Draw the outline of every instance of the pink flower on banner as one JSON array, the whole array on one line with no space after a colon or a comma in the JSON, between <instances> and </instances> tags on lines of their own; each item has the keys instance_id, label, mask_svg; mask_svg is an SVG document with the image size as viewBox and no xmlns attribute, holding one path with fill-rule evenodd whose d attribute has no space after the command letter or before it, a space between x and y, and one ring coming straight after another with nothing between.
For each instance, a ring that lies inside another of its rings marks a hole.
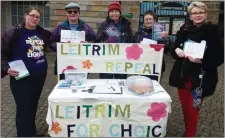
<instances>
[{"instance_id":1,"label":"pink flower on banner","mask_svg":"<svg viewBox=\"0 0 225 138\"><path fill-rule=\"evenodd\" d=\"M164 44L150 44L150 46L152 49L153 47L155 51L160 51L163 47L164 49Z\"/></svg>"},{"instance_id":2,"label":"pink flower on banner","mask_svg":"<svg viewBox=\"0 0 225 138\"><path fill-rule=\"evenodd\" d=\"M72 66L67 66L67 68L62 71L63 74L66 70L73 69L75 70L78 69Z\"/></svg>"},{"instance_id":3,"label":"pink flower on banner","mask_svg":"<svg viewBox=\"0 0 225 138\"><path fill-rule=\"evenodd\" d=\"M133 44L131 47L127 47L126 50L127 55L126 55L128 60L131 59L138 60L139 59L141 54L143 53L143 49L138 46L138 44Z\"/></svg>"},{"instance_id":4,"label":"pink flower on banner","mask_svg":"<svg viewBox=\"0 0 225 138\"><path fill-rule=\"evenodd\" d=\"M167 114L166 108L166 104L164 103L159 103L155 102L151 104L151 108L149 110L148 108L147 115L151 117L152 117L153 121L158 122L161 118L165 118Z\"/></svg>"}]
</instances>

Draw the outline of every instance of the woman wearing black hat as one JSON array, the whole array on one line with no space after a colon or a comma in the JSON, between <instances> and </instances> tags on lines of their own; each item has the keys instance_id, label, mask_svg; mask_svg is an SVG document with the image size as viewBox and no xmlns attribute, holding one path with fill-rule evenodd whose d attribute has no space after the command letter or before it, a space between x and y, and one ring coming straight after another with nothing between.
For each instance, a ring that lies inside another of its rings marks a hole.
<instances>
[{"instance_id":1,"label":"woman wearing black hat","mask_svg":"<svg viewBox=\"0 0 225 138\"><path fill-rule=\"evenodd\" d=\"M109 43L132 43L133 41L133 35L131 27L130 28L131 23L125 18L121 16L121 10L120 3L118 2L112 2L108 7L108 15L105 21L103 21L99 28L97 32L97 35L96 42ZM119 79L126 79L128 75L124 74L114 74L100 73L100 78L103 79L114 79L112 78Z\"/></svg>"}]
</instances>

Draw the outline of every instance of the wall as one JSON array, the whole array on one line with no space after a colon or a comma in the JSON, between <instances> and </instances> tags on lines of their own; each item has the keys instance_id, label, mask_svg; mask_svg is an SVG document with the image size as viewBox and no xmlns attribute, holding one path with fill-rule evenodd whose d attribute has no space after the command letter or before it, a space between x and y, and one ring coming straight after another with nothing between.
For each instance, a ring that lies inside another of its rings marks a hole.
<instances>
[{"instance_id":1,"label":"wall","mask_svg":"<svg viewBox=\"0 0 225 138\"><path fill-rule=\"evenodd\" d=\"M81 7L80 18L90 25L94 30L96 33L97 31L97 29L101 22L105 20L105 18L107 15L107 10L109 2L101 1L80 1L76 2L79 3ZM66 13L64 9L65 5L69 4L67 3L69 2L50 2L51 14L50 21L51 19L51 27L54 27L57 23L66 19Z\"/></svg>"},{"instance_id":2,"label":"wall","mask_svg":"<svg viewBox=\"0 0 225 138\"><path fill-rule=\"evenodd\" d=\"M101 22L105 20L105 17L108 15L107 10L108 6L111 1L78 1L78 2L81 6L81 19L82 19L86 22L97 32L97 29ZM131 22L133 32L136 32L138 28L139 22L140 5L140 1L123 1L121 2L122 12L133 13L133 18L128 20L132 21ZM66 1L58 2L60 1L53 2L55 1L50 1L51 15L50 19L51 27L52 28L59 22L60 22L66 19L66 13L64 9L65 5L70 1ZM214 23L218 23L219 14L220 10L220 2L218 1L204 1L208 7L209 8L208 15L208 20L213 22Z\"/></svg>"},{"instance_id":3,"label":"wall","mask_svg":"<svg viewBox=\"0 0 225 138\"><path fill-rule=\"evenodd\" d=\"M217 24L219 19L220 7L220 1L203 1L207 6L209 10L208 11L208 19L207 20L212 22L213 23Z\"/></svg>"},{"instance_id":4,"label":"wall","mask_svg":"<svg viewBox=\"0 0 225 138\"><path fill-rule=\"evenodd\" d=\"M108 6L110 2L111 1L79 1L76 3L79 3L81 7L80 18L90 25L95 31L96 32L101 22L104 21L108 14ZM51 28L55 26L57 23L66 19L66 13L64 9L65 5L69 3L67 1L63 2L51 2L53 1L49 2L51 10L51 16L50 18ZM139 1L137 2L131 2L123 1L121 2L122 12L129 12L133 13L133 19L129 19L132 23L132 25L133 31L137 31L139 20Z\"/></svg>"},{"instance_id":5,"label":"wall","mask_svg":"<svg viewBox=\"0 0 225 138\"><path fill-rule=\"evenodd\" d=\"M9 1L1 1L1 33L5 33L4 32L10 25L11 27L12 22L11 24L11 6Z\"/></svg>"}]
</instances>

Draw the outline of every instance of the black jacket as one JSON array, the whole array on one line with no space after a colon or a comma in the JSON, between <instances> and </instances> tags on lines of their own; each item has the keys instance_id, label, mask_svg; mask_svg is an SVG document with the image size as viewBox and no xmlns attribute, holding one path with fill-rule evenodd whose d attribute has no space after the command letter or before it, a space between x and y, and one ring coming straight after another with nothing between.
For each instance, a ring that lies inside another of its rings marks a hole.
<instances>
[{"instance_id":1,"label":"black jacket","mask_svg":"<svg viewBox=\"0 0 225 138\"><path fill-rule=\"evenodd\" d=\"M11 61L12 53L13 50L12 50L18 43L20 35L24 29L25 28L24 25L25 25L23 22L22 24L10 27L2 36L1 39L1 78L3 78L6 74L7 76L7 71L9 68L8 62ZM39 26L36 27L37 31L40 31L43 35L44 40L43 41L45 42L44 49L46 52L46 48L49 46L50 42L49 44L50 31L46 30Z\"/></svg>"},{"instance_id":2,"label":"black jacket","mask_svg":"<svg viewBox=\"0 0 225 138\"><path fill-rule=\"evenodd\" d=\"M199 76L201 72L201 68L205 73L203 77L202 87L203 91L203 97L205 97L213 94L215 90L218 80L218 78L217 67L224 63L224 48L222 40L219 31L218 27L219 26L208 23L204 23L201 27L197 27L190 23L191 24L187 24L183 25L177 33L176 40L173 48L171 54L176 60L171 71L171 73L169 79L169 84L172 86L180 88L184 88L184 82L188 80L187 79L191 80L192 86L192 90L199 86L200 84L200 80ZM207 48L206 48L202 62L202 64L193 63L191 62L187 59L179 58L175 51L176 48L180 48L183 49L184 43L184 42L188 40L188 39L196 42L200 42L205 39Z\"/></svg>"},{"instance_id":3,"label":"black jacket","mask_svg":"<svg viewBox=\"0 0 225 138\"><path fill-rule=\"evenodd\" d=\"M130 21L123 17L120 17L121 25L122 26L121 29L121 40L120 38L121 42L119 43L133 43L133 33L130 25L131 25ZM111 25L113 21L108 17L107 17L105 21L102 22L97 32L97 36L96 41L97 43L102 42L106 42L106 40L107 40L109 36L107 36L105 32L107 28Z\"/></svg>"},{"instance_id":4,"label":"black jacket","mask_svg":"<svg viewBox=\"0 0 225 138\"><path fill-rule=\"evenodd\" d=\"M144 28L141 28L135 33L134 38L134 43L140 43L141 42L143 38L142 38L144 35L152 35L152 32L151 34L147 32L148 31ZM162 41L158 41L158 43L163 44L165 44L165 47L168 47L170 39L169 41L169 38L166 39ZM166 66L164 58L163 57L162 68L162 73L165 72ZM153 38L148 38L151 39ZM153 36L149 36L151 37ZM151 30L150 31L151 33Z\"/></svg>"}]
</instances>

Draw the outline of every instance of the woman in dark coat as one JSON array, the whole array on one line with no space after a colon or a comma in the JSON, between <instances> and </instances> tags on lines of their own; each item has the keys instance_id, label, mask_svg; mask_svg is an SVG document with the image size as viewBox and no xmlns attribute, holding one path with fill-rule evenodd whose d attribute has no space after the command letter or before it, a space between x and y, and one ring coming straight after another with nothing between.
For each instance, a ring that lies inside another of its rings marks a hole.
<instances>
[{"instance_id":1,"label":"woman in dark coat","mask_svg":"<svg viewBox=\"0 0 225 138\"><path fill-rule=\"evenodd\" d=\"M141 43L139 42L143 41L143 38L152 39L152 26L156 19L156 14L152 11L148 10L150 11L146 11L143 15L143 19L144 23L142 28L141 28L135 33L134 38L134 42L137 43ZM167 32L164 32L160 35L165 39L157 42L160 43L165 44L165 46L168 46L169 41L168 34ZM160 76L162 77L162 73L165 71L166 67L165 61L164 58L163 58L161 74ZM154 80L158 80L158 76L148 75L146 76Z\"/></svg>"},{"instance_id":2,"label":"woman in dark coat","mask_svg":"<svg viewBox=\"0 0 225 138\"><path fill-rule=\"evenodd\" d=\"M213 94L215 90L217 84L218 78L217 67L224 63L224 49L219 32L218 26L206 22L207 14L207 7L204 3L200 2L192 2L188 8L189 13L191 22L183 25L177 33L175 44L171 54L176 60L172 69L169 80L170 85L178 88L179 98L180 99L184 116L185 126L185 136L190 137L194 137L197 130L197 126L198 122L200 107L196 108L195 105L196 98L193 96L196 95L196 88L200 87L202 90L202 94L199 95L201 102L197 105L201 105L203 98ZM207 41L206 42L206 48L202 59L198 59L185 55L183 50L184 42L189 41L187 40L191 40L199 43L203 40ZM200 84L202 79L202 86Z\"/></svg>"},{"instance_id":3,"label":"woman in dark coat","mask_svg":"<svg viewBox=\"0 0 225 138\"><path fill-rule=\"evenodd\" d=\"M133 35L131 27L130 28L131 23L125 18L121 16L121 10L120 3L118 2L113 2L109 5L108 10L108 16L105 21L103 21L99 28L97 32L97 35L96 42L107 43L133 43ZM116 79L126 79L128 75L124 74L114 74L104 73L100 73L100 79L111 79L115 78Z\"/></svg>"}]
</instances>

